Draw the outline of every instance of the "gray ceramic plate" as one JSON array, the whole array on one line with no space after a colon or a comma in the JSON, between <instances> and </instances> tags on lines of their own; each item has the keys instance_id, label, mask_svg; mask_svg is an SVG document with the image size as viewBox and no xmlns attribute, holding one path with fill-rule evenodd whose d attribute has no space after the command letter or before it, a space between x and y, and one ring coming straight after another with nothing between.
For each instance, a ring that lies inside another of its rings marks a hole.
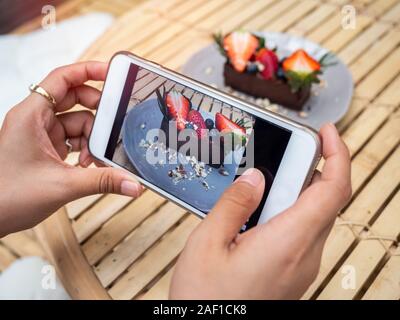
<instances>
[{"instance_id":1,"label":"gray ceramic plate","mask_svg":"<svg viewBox=\"0 0 400 320\"><path fill-rule=\"evenodd\" d=\"M224 176L218 173L218 169L212 168L211 172L205 179L209 187L208 191L203 185L201 179L196 178L192 180L185 179L175 184L168 175L169 170L175 169L177 164L150 164L146 159L146 149L140 146L141 139L146 139L147 130L154 129L160 129L162 120L162 116L156 99L152 99L143 102L137 105L130 110L126 116L122 130L122 139L124 149L130 161L141 176L145 179L204 212L209 212L222 193L232 182L235 176L237 166L233 164L226 164L225 169L229 172L229 176ZM204 118L213 117L211 114L201 111ZM190 164L184 164L185 171L191 172Z\"/></svg>"},{"instance_id":2,"label":"gray ceramic plate","mask_svg":"<svg viewBox=\"0 0 400 320\"><path fill-rule=\"evenodd\" d=\"M293 111L281 106L273 106L272 110L282 114L294 120L308 125L316 129L320 128L323 123L330 122L336 123L343 117L349 108L353 92L353 84L352 77L347 67L336 56L337 64L328 68L324 73L322 77L325 86L313 85L312 91L312 95L305 105L302 112ZM215 86L221 90L225 90L223 78L223 65L226 59L218 52L215 43L201 50L192 56L183 67L184 74L197 80ZM296 49L302 48L315 58L318 59L328 51L315 43L303 38L281 33L276 33L264 32L259 34L265 37L268 48L277 46L278 50L278 56L281 58L289 55ZM262 106L260 102L249 96L241 94L241 98Z\"/></svg>"}]
</instances>

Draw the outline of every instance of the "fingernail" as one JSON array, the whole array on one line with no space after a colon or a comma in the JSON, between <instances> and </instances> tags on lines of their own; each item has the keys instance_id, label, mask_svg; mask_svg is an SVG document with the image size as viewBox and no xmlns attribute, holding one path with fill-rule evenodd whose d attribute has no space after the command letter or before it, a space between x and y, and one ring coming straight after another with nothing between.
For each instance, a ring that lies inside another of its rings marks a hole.
<instances>
[{"instance_id":1,"label":"fingernail","mask_svg":"<svg viewBox=\"0 0 400 320\"><path fill-rule=\"evenodd\" d=\"M249 168L251 169L247 169L235 182L244 182L248 183L254 187L256 187L262 182L264 178L262 173L258 170L254 168Z\"/></svg>"},{"instance_id":2,"label":"fingernail","mask_svg":"<svg viewBox=\"0 0 400 320\"><path fill-rule=\"evenodd\" d=\"M127 180L123 180L121 184L121 193L124 195L133 197L137 197L140 195L142 187L141 189L141 187L138 183Z\"/></svg>"}]
</instances>

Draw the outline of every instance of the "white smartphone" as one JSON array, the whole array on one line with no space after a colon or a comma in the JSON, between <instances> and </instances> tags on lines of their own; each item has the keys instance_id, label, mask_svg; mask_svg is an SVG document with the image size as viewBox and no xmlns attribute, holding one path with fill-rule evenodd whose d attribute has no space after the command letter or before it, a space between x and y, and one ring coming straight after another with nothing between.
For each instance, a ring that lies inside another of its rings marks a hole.
<instances>
[{"instance_id":1,"label":"white smartphone","mask_svg":"<svg viewBox=\"0 0 400 320\"><path fill-rule=\"evenodd\" d=\"M145 186L203 218L208 213L228 186L249 167L259 168L265 177L266 185L263 198L258 208L243 227L243 231L265 222L294 203L304 187L308 185L320 157L320 141L317 133L311 129L281 116L261 109L235 97L127 52L118 52L111 61L89 141L89 150L93 156L107 165L124 169L134 175Z\"/></svg>"}]
</instances>

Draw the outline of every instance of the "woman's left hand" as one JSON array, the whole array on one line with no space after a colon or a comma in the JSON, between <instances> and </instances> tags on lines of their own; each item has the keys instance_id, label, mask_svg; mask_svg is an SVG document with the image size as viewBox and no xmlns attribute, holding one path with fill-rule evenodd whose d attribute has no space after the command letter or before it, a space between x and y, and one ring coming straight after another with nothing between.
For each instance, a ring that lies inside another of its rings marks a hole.
<instances>
[{"instance_id":1,"label":"woman's left hand","mask_svg":"<svg viewBox=\"0 0 400 320\"><path fill-rule=\"evenodd\" d=\"M94 118L91 111L65 112L78 103L89 109L96 109L100 96L100 91L83 83L89 80L104 81L107 70L107 64L99 62L85 62L58 68L51 72L39 85L55 98L56 102L55 106L39 94L33 93L9 111L5 118L0 134L0 238L9 233L34 226L66 203L84 196L100 193L116 193L136 197L142 193L142 186L130 175L121 170L110 168L87 168L94 160L89 153L87 145ZM64 162L69 150L66 142L68 138L73 151L80 151L79 161L80 167L71 166Z\"/></svg>"}]
</instances>

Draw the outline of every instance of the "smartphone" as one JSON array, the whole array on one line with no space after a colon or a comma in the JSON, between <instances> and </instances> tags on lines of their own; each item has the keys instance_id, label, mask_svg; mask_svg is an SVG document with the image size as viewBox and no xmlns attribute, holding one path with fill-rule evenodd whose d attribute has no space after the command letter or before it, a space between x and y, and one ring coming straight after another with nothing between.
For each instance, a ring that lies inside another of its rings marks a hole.
<instances>
[{"instance_id":1,"label":"smartphone","mask_svg":"<svg viewBox=\"0 0 400 320\"><path fill-rule=\"evenodd\" d=\"M226 189L248 168L258 168L264 174L266 183L264 194L260 205L243 227L243 231L267 221L293 204L301 192L309 183L320 156L320 139L314 130L274 113L259 108L221 91L127 52L118 52L111 60L89 141L89 150L93 156L107 165L124 169L134 175L143 185L201 217L205 217Z\"/></svg>"}]
</instances>

